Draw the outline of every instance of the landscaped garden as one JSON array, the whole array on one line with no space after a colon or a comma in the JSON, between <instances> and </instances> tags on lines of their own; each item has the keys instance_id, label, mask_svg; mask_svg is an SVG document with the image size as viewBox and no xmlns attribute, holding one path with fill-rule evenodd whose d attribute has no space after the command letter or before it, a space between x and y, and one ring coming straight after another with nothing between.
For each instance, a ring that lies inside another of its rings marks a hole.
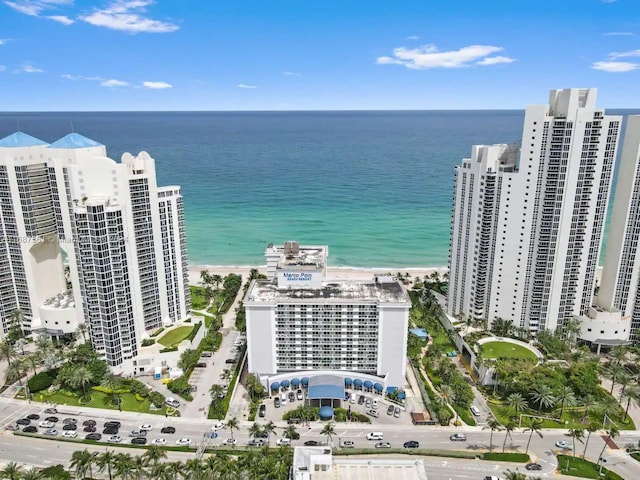
<instances>
[{"instance_id":1,"label":"landscaped garden","mask_svg":"<svg viewBox=\"0 0 640 480\"><path fill-rule=\"evenodd\" d=\"M489 359L495 359L502 358L511 359L509 358L528 360L536 362L538 359L536 355L530 350L523 346L508 342L502 341L490 341L478 346L479 347L482 358Z\"/></svg>"},{"instance_id":2,"label":"landscaped garden","mask_svg":"<svg viewBox=\"0 0 640 480\"><path fill-rule=\"evenodd\" d=\"M600 467L596 464L583 459L578 458L566 455L558 455L558 468L561 474L584 478L608 480L625 480L621 476L605 468L602 468L602 476L599 475Z\"/></svg>"},{"instance_id":3,"label":"landscaped garden","mask_svg":"<svg viewBox=\"0 0 640 480\"><path fill-rule=\"evenodd\" d=\"M178 345L189 336L194 327L193 325L183 325L164 332L164 334L155 341L167 347L177 346Z\"/></svg>"}]
</instances>

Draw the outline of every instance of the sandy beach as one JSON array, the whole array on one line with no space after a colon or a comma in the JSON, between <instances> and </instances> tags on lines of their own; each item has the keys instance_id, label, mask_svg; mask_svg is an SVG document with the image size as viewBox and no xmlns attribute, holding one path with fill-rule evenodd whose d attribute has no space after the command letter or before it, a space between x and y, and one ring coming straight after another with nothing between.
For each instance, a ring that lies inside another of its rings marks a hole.
<instances>
[{"instance_id":1,"label":"sandy beach","mask_svg":"<svg viewBox=\"0 0 640 480\"><path fill-rule=\"evenodd\" d=\"M449 270L445 267L421 268L397 268L393 269L375 268L335 267L327 267L326 277L328 281L335 280L353 280L364 281L371 280L375 274L398 273L396 272L409 273L411 279L417 277L423 277L431 274L436 271L442 275ZM257 268L260 273L266 273L266 266L226 266L204 265L194 265L189 267L189 280L192 285L197 285L200 281L200 272L203 270L208 270L210 274L217 274L224 277L230 273L234 273L241 274L245 280L248 276L251 268Z\"/></svg>"}]
</instances>

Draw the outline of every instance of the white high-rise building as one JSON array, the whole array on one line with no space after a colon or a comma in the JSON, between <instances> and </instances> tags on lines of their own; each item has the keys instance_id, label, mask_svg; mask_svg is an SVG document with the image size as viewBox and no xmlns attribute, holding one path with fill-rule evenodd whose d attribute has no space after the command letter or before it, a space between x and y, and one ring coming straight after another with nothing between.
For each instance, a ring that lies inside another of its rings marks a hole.
<instances>
[{"instance_id":1,"label":"white high-rise building","mask_svg":"<svg viewBox=\"0 0 640 480\"><path fill-rule=\"evenodd\" d=\"M86 323L93 346L112 366L133 370L131 363L137 355L144 333L187 318L190 309L182 203L179 186L157 188L154 161L145 151L135 157L128 153L123 154L121 164L107 158L105 146L73 132L50 145L16 134L0 142L10 143L20 136L25 150L36 164L28 172L43 170L42 191L47 193L35 197L31 186L30 204L41 205L42 229L37 232L39 236L47 235L40 242L49 247L45 260L57 266L56 277L51 280L42 269L32 282L25 282L27 292L37 291L38 280L50 286L49 291L35 298L41 301L28 315L32 330L57 336L73 334L80 323ZM64 276L61 250L68 268L68 280ZM28 264L29 258L23 252L22 261ZM31 261L39 266L44 261L38 260Z\"/></svg>"},{"instance_id":2,"label":"white high-rise building","mask_svg":"<svg viewBox=\"0 0 640 480\"><path fill-rule=\"evenodd\" d=\"M582 330L580 338L600 347L625 343L630 339L638 341L637 331L640 326L640 257L638 253L640 237L640 116L628 116L624 143L622 150L604 260L604 266L599 289L594 301L593 308L584 316L580 318Z\"/></svg>"},{"instance_id":3,"label":"white high-rise building","mask_svg":"<svg viewBox=\"0 0 640 480\"><path fill-rule=\"evenodd\" d=\"M603 110L596 109L596 89L551 90L549 105L530 106L526 108L522 139L520 147L500 145L474 147L471 157L456 168L448 299L448 313L491 323L497 317L513 320L515 325L526 328L533 333L545 329L555 330L567 320L585 314L591 306L594 290L594 280L601 243L621 120L620 116L605 116Z\"/></svg>"}]
</instances>

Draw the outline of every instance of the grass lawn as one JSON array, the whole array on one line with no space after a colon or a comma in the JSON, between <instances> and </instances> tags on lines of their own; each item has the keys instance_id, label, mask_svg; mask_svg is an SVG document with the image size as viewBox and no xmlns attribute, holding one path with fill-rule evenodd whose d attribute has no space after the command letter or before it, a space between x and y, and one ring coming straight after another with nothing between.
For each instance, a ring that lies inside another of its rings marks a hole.
<instances>
[{"instance_id":1,"label":"grass lawn","mask_svg":"<svg viewBox=\"0 0 640 480\"><path fill-rule=\"evenodd\" d=\"M483 357L487 359L500 358L513 358L529 360L536 362L537 358L534 353L524 347L506 342L492 341L479 346Z\"/></svg>"},{"instance_id":2,"label":"grass lawn","mask_svg":"<svg viewBox=\"0 0 640 480\"><path fill-rule=\"evenodd\" d=\"M458 414L459 418L468 425L473 426L477 425L475 420L468 407L462 407L458 405L452 405Z\"/></svg>"},{"instance_id":3,"label":"grass lawn","mask_svg":"<svg viewBox=\"0 0 640 480\"><path fill-rule=\"evenodd\" d=\"M157 338L157 342L167 347L177 345L183 340L188 337L190 333L194 327L191 325L184 325L186 326L181 326L167 332L158 339Z\"/></svg>"},{"instance_id":4,"label":"grass lawn","mask_svg":"<svg viewBox=\"0 0 640 480\"><path fill-rule=\"evenodd\" d=\"M575 458L571 456L563 455L558 455L558 467L561 474L584 478L596 479L600 478L606 480L625 480L621 476L605 468L602 468L603 476L599 477L599 468L596 464L579 458Z\"/></svg>"},{"instance_id":5,"label":"grass lawn","mask_svg":"<svg viewBox=\"0 0 640 480\"><path fill-rule=\"evenodd\" d=\"M111 404L111 395L92 390L90 393L92 399L89 403L80 405L79 401L79 397L58 392L51 394L44 392L39 392L34 394L34 399L41 401L49 401L60 405L77 406L84 406L114 410L118 410L117 406ZM164 415L165 411L164 407L159 410L150 410L151 403L147 398L142 401L137 401L134 394L128 393L120 395L122 403L122 410L143 413L148 413Z\"/></svg>"},{"instance_id":6,"label":"grass lawn","mask_svg":"<svg viewBox=\"0 0 640 480\"><path fill-rule=\"evenodd\" d=\"M201 310L208 306L208 302L204 293L205 289L202 287L190 285L191 301L191 308L195 310Z\"/></svg>"},{"instance_id":7,"label":"grass lawn","mask_svg":"<svg viewBox=\"0 0 640 480\"><path fill-rule=\"evenodd\" d=\"M509 453L493 452L491 453L486 453L482 455L483 460L499 461L503 461L519 463L527 463L531 460L528 454L520 453Z\"/></svg>"}]
</instances>

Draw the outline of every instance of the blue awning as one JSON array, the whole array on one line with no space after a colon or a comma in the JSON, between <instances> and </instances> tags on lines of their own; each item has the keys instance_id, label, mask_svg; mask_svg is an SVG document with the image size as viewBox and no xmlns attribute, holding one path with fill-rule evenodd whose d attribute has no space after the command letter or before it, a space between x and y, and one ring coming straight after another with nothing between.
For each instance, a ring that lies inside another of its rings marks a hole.
<instances>
[{"instance_id":1,"label":"blue awning","mask_svg":"<svg viewBox=\"0 0 640 480\"><path fill-rule=\"evenodd\" d=\"M291 381L291 385L294 387L298 387L300 383L300 380L297 378L293 378Z\"/></svg>"},{"instance_id":2,"label":"blue awning","mask_svg":"<svg viewBox=\"0 0 640 480\"><path fill-rule=\"evenodd\" d=\"M402 400L403 399L405 398L405 393L403 392L399 392L398 395L398 399Z\"/></svg>"},{"instance_id":3,"label":"blue awning","mask_svg":"<svg viewBox=\"0 0 640 480\"><path fill-rule=\"evenodd\" d=\"M367 380L365 381L364 382L364 387L368 389L372 388L374 383L368 380Z\"/></svg>"},{"instance_id":4,"label":"blue awning","mask_svg":"<svg viewBox=\"0 0 640 480\"><path fill-rule=\"evenodd\" d=\"M280 383L276 381L271 384L271 390L279 390L280 386Z\"/></svg>"},{"instance_id":5,"label":"blue awning","mask_svg":"<svg viewBox=\"0 0 640 480\"><path fill-rule=\"evenodd\" d=\"M397 391L398 389L397 387L393 386L388 386L386 392L388 393L386 394L391 394Z\"/></svg>"},{"instance_id":6,"label":"blue awning","mask_svg":"<svg viewBox=\"0 0 640 480\"><path fill-rule=\"evenodd\" d=\"M334 414L334 410L332 407L328 406L324 406L320 408L319 412L319 416L323 419L330 419L332 418Z\"/></svg>"},{"instance_id":7,"label":"blue awning","mask_svg":"<svg viewBox=\"0 0 640 480\"><path fill-rule=\"evenodd\" d=\"M345 385L349 386L352 385L353 381L351 378L346 378L344 379Z\"/></svg>"},{"instance_id":8,"label":"blue awning","mask_svg":"<svg viewBox=\"0 0 640 480\"><path fill-rule=\"evenodd\" d=\"M355 379L353 382L354 386L359 387L361 387L363 384L362 380L358 379Z\"/></svg>"},{"instance_id":9,"label":"blue awning","mask_svg":"<svg viewBox=\"0 0 640 480\"><path fill-rule=\"evenodd\" d=\"M301 380L301 384L304 386L308 385L309 381L309 378L307 377L303 377Z\"/></svg>"},{"instance_id":10,"label":"blue awning","mask_svg":"<svg viewBox=\"0 0 640 480\"><path fill-rule=\"evenodd\" d=\"M307 396L308 399L333 399L344 400L344 383L342 378L334 375L319 375L311 378L308 389Z\"/></svg>"},{"instance_id":11,"label":"blue awning","mask_svg":"<svg viewBox=\"0 0 640 480\"><path fill-rule=\"evenodd\" d=\"M282 380L281 383L281 387L286 388L288 388L290 384L290 381L288 380Z\"/></svg>"},{"instance_id":12,"label":"blue awning","mask_svg":"<svg viewBox=\"0 0 640 480\"><path fill-rule=\"evenodd\" d=\"M383 385L382 385L379 383L375 383L374 385L374 389L378 392L382 392L383 390Z\"/></svg>"}]
</instances>

